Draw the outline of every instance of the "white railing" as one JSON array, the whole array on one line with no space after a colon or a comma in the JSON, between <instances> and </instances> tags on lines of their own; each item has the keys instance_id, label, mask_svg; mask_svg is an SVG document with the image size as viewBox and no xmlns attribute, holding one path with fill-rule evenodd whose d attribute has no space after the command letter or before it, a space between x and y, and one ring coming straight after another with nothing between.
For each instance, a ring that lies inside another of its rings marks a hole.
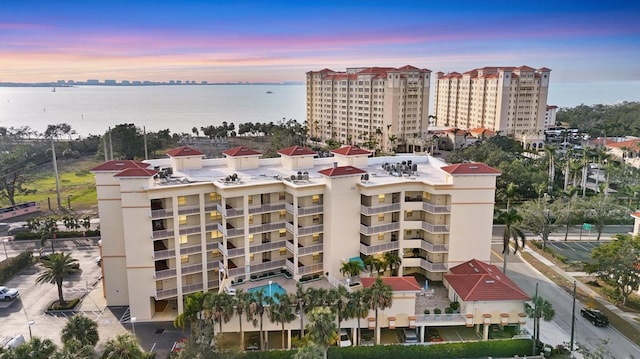
<instances>
[{"instance_id":1,"label":"white railing","mask_svg":"<svg viewBox=\"0 0 640 359\"><path fill-rule=\"evenodd\" d=\"M297 216L305 216L323 213L323 205L321 204L319 205L310 206L302 207L298 207L297 210Z\"/></svg>"},{"instance_id":2,"label":"white railing","mask_svg":"<svg viewBox=\"0 0 640 359\"><path fill-rule=\"evenodd\" d=\"M228 253L226 247L225 247L223 242L217 242L217 246L219 251L226 257L228 257Z\"/></svg>"},{"instance_id":3,"label":"white railing","mask_svg":"<svg viewBox=\"0 0 640 359\"><path fill-rule=\"evenodd\" d=\"M249 227L249 233L251 234L267 232L275 231L277 230L286 228L286 223L288 222L282 221L281 222L269 223L264 224L256 226Z\"/></svg>"},{"instance_id":4,"label":"white railing","mask_svg":"<svg viewBox=\"0 0 640 359\"><path fill-rule=\"evenodd\" d=\"M301 275L318 272L323 270L323 265L322 263L318 263L316 264L299 266L298 269L298 274Z\"/></svg>"},{"instance_id":5,"label":"white railing","mask_svg":"<svg viewBox=\"0 0 640 359\"><path fill-rule=\"evenodd\" d=\"M179 229L179 234L182 235L187 235L201 232L201 228L199 224L198 225L186 226L181 226Z\"/></svg>"},{"instance_id":6,"label":"white railing","mask_svg":"<svg viewBox=\"0 0 640 359\"><path fill-rule=\"evenodd\" d=\"M238 268L233 268L228 270L228 277L233 277L240 276L245 274L245 268L243 267L236 267Z\"/></svg>"},{"instance_id":7,"label":"white railing","mask_svg":"<svg viewBox=\"0 0 640 359\"><path fill-rule=\"evenodd\" d=\"M228 256L229 258L243 256L245 253L245 248L243 247L239 247L241 248L236 248L228 249Z\"/></svg>"},{"instance_id":8,"label":"white railing","mask_svg":"<svg viewBox=\"0 0 640 359\"><path fill-rule=\"evenodd\" d=\"M401 210L400 209L400 203L390 203L392 204L388 204L377 206L371 206L361 205L361 213L365 215L373 215L381 213L397 211Z\"/></svg>"},{"instance_id":9,"label":"white railing","mask_svg":"<svg viewBox=\"0 0 640 359\"><path fill-rule=\"evenodd\" d=\"M430 203L424 202L423 203L423 210L430 213L439 214L443 214L450 213L450 206L444 205L435 205Z\"/></svg>"},{"instance_id":10,"label":"white railing","mask_svg":"<svg viewBox=\"0 0 640 359\"><path fill-rule=\"evenodd\" d=\"M151 210L151 218L154 219L172 217L173 215L173 211L169 209L161 209L157 210Z\"/></svg>"},{"instance_id":11,"label":"white railing","mask_svg":"<svg viewBox=\"0 0 640 359\"><path fill-rule=\"evenodd\" d=\"M235 228L231 229L227 229L226 231L226 235L229 237L240 236L244 235L244 228Z\"/></svg>"},{"instance_id":12,"label":"white railing","mask_svg":"<svg viewBox=\"0 0 640 359\"><path fill-rule=\"evenodd\" d=\"M156 271L155 274L155 278L158 279L164 279L174 277L176 276L176 269L166 269L164 270Z\"/></svg>"},{"instance_id":13,"label":"white railing","mask_svg":"<svg viewBox=\"0 0 640 359\"><path fill-rule=\"evenodd\" d=\"M365 235L372 235L380 233L398 230L400 229L400 223L398 222L392 222L394 223L382 224L384 225L370 226L363 225L361 224L360 228L360 233L364 234Z\"/></svg>"},{"instance_id":14,"label":"white railing","mask_svg":"<svg viewBox=\"0 0 640 359\"><path fill-rule=\"evenodd\" d=\"M212 261L207 262L207 270L212 270L219 269L222 259L221 257L220 259Z\"/></svg>"},{"instance_id":15,"label":"white railing","mask_svg":"<svg viewBox=\"0 0 640 359\"><path fill-rule=\"evenodd\" d=\"M422 268L427 270L431 272L447 272L447 268L445 264L443 263L434 263L422 258L420 260L420 265Z\"/></svg>"},{"instance_id":16,"label":"white railing","mask_svg":"<svg viewBox=\"0 0 640 359\"><path fill-rule=\"evenodd\" d=\"M427 241L423 240L421 240L421 248L427 251L434 253L448 253L448 246L444 244L433 244Z\"/></svg>"},{"instance_id":17,"label":"white railing","mask_svg":"<svg viewBox=\"0 0 640 359\"><path fill-rule=\"evenodd\" d=\"M217 209L220 208L220 204L215 202L211 202L213 203L205 203L204 209L206 210L204 211L210 212L214 210L216 210L219 212L221 212Z\"/></svg>"},{"instance_id":18,"label":"white railing","mask_svg":"<svg viewBox=\"0 0 640 359\"><path fill-rule=\"evenodd\" d=\"M416 315L416 326L432 325L436 323L447 323L450 325L465 325L465 315L457 313L453 313L451 314L436 314Z\"/></svg>"},{"instance_id":19,"label":"white railing","mask_svg":"<svg viewBox=\"0 0 640 359\"><path fill-rule=\"evenodd\" d=\"M201 253L201 245L197 244L199 245L181 246L180 249L180 254L183 255L198 253Z\"/></svg>"},{"instance_id":20,"label":"white railing","mask_svg":"<svg viewBox=\"0 0 640 359\"><path fill-rule=\"evenodd\" d=\"M249 214L255 214L271 212L277 211L285 209L285 203L275 203L273 204L264 204L260 206L252 207L249 208Z\"/></svg>"},{"instance_id":21,"label":"white railing","mask_svg":"<svg viewBox=\"0 0 640 359\"><path fill-rule=\"evenodd\" d=\"M202 291L203 289L203 283L201 282L199 283L198 283L187 285L182 287L183 294L196 293L194 292Z\"/></svg>"},{"instance_id":22,"label":"white railing","mask_svg":"<svg viewBox=\"0 0 640 359\"><path fill-rule=\"evenodd\" d=\"M161 260L165 259L174 258L175 256L175 249L167 249L165 250L161 250L155 251L153 252L153 256L154 260Z\"/></svg>"},{"instance_id":23,"label":"white railing","mask_svg":"<svg viewBox=\"0 0 640 359\"><path fill-rule=\"evenodd\" d=\"M156 290L155 295L156 300L165 299L178 296L177 295L177 288L172 288L168 289Z\"/></svg>"},{"instance_id":24,"label":"white railing","mask_svg":"<svg viewBox=\"0 0 640 359\"><path fill-rule=\"evenodd\" d=\"M244 211L243 208L225 208L226 217L231 217L242 216L244 215Z\"/></svg>"},{"instance_id":25,"label":"white railing","mask_svg":"<svg viewBox=\"0 0 640 359\"><path fill-rule=\"evenodd\" d=\"M292 253L295 254L298 252L295 250L294 243L288 240L287 240L285 244L286 248Z\"/></svg>"},{"instance_id":26,"label":"white railing","mask_svg":"<svg viewBox=\"0 0 640 359\"><path fill-rule=\"evenodd\" d=\"M280 259L282 260L276 260L262 263L250 266L250 273L255 273L268 270L275 269L280 269L284 267L285 265L285 259Z\"/></svg>"},{"instance_id":27,"label":"white railing","mask_svg":"<svg viewBox=\"0 0 640 359\"><path fill-rule=\"evenodd\" d=\"M436 225L426 222L422 222L422 229L423 229L431 233L439 234L444 233L449 233L449 229L447 226L443 225Z\"/></svg>"},{"instance_id":28,"label":"white railing","mask_svg":"<svg viewBox=\"0 0 640 359\"><path fill-rule=\"evenodd\" d=\"M193 264L181 267L181 272L184 276L184 274L189 274L198 272L202 272L202 263L196 263L198 264Z\"/></svg>"},{"instance_id":29,"label":"white railing","mask_svg":"<svg viewBox=\"0 0 640 359\"><path fill-rule=\"evenodd\" d=\"M273 250L286 247L285 241L286 243L287 241L280 240L280 241L259 244L252 246L250 246L249 251L251 253L256 253Z\"/></svg>"},{"instance_id":30,"label":"white railing","mask_svg":"<svg viewBox=\"0 0 640 359\"><path fill-rule=\"evenodd\" d=\"M285 261L285 265L286 267L292 275L294 275L298 272L295 269L293 262L289 261L291 260L286 259Z\"/></svg>"},{"instance_id":31,"label":"white railing","mask_svg":"<svg viewBox=\"0 0 640 359\"><path fill-rule=\"evenodd\" d=\"M152 231L152 236L151 234L152 239L160 239L169 238L174 236L174 231L172 230L155 230L157 231Z\"/></svg>"},{"instance_id":32,"label":"white railing","mask_svg":"<svg viewBox=\"0 0 640 359\"><path fill-rule=\"evenodd\" d=\"M181 215L186 215L190 214L199 213L200 211L200 206L198 205L192 205L190 206L179 206L178 210L178 214Z\"/></svg>"},{"instance_id":33,"label":"white railing","mask_svg":"<svg viewBox=\"0 0 640 359\"><path fill-rule=\"evenodd\" d=\"M315 225L299 227L298 228L297 233L299 236L303 235L307 235L315 233L318 233L323 231L323 224L317 224Z\"/></svg>"},{"instance_id":34,"label":"white railing","mask_svg":"<svg viewBox=\"0 0 640 359\"><path fill-rule=\"evenodd\" d=\"M363 243L360 244L360 252L366 255L376 254L375 253L388 251L395 250L399 249L399 243L400 242L396 241L391 242L375 245L370 246Z\"/></svg>"},{"instance_id":35,"label":"white railing","mask_svg":"<svg viewBox=\"0 0 640 359\"><path fill-rule=\"evenodd\" d=\"M319 244L310 245L301 247L298 247L298 255L305 255L314 253L318 253L323 251L323 243L319 243Z\"/></svg>"}]
</instances>

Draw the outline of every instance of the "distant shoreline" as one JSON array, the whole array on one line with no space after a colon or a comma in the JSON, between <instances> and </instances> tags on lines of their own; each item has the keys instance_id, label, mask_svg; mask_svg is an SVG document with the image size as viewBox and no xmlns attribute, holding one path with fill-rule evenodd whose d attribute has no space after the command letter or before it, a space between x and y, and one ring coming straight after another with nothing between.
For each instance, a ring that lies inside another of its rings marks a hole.
<instances>
[{"instance_id":1,"label":"distant shoreline","mask_svg":"<svg viewBox=\"0 0 640 359\"><path fill-rule=\"evenodd\" d=\"M49 83L24 83L0 82L0 87L58 87L62 88L66 87L89 86L129 87L160 86L209 86L232 85L263 85L281 86L296 85L303 85L306 83L302 81L288 81L286 82L230 82L198 83L180 83L158 82L130 83L125 84L119 83L112 84L96 83L76 82L72 84L67 83L63 84L53 82Z\"/></svg>"}]
</instances>

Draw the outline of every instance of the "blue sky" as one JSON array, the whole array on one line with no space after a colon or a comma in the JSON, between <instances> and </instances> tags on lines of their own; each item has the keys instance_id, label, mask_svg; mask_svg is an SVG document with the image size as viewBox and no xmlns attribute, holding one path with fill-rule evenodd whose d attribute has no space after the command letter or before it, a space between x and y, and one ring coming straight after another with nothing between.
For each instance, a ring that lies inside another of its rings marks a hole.
<instances>
[{"instance_id":1,"label":"blue sky","mask_svg":"<svg viewBox=\"0 0 640 359\"><path fill-rule=\"evenodd\" d=\"M4 1L0 13L0 81L17 81L24 82L95 79L230 81L303 81L305 72L325 68L340 70L354 66L402 66L407 64L436 71L465 71L484 66L516 66L547 67L552 69L551 82L604 81L640 81L640 2L625 1L577 2L493 2L486 4L476 1L435 2L427 1L149 1L21 1Z\"/></svg>"}]
</instances>

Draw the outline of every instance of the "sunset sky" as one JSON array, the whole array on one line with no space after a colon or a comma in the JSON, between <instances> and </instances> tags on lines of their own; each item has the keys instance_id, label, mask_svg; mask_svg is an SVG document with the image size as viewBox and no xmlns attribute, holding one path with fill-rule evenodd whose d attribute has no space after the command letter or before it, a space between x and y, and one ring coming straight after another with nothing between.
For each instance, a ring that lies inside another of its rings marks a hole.
<instances>
[{"instance_id":1,"label":"sunset sky","mask_svg":"<svg viewBox=\"0 0 640 359\"><path fill-rule=\"evenodd\" d=\"M98 79L167 81L172 80L188 80L216 82L235 81L304 81L304 72L326 68L340 70L355 66L402 66L407 64L436 71L465 71L484 66L516 66L547 67L552 69L552 82L570 82L586 80L605 81L640 81L640 1L617 1L495 2L485 6L482 1L266 1L164 1L160 0L108 1L20 1L2 1L0 12L0 81L29 82Z\"/></svg>"}]
</instances>

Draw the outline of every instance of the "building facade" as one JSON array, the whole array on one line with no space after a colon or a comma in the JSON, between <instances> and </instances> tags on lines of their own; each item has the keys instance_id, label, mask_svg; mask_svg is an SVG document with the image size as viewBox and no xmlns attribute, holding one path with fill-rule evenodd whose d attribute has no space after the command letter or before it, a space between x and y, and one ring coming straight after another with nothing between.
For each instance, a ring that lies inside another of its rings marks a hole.
<instances>
[{"instance_id":1,"label":"building facade","mask_svg":"<svg viewBox=\"0 0 640 359\"><path fill-rule=\"evenodd\" d=\"M306 72L307 112L307 123L309 127L310 136L322 141L333 139L339 143L364 147L386 151L392 151L399 147L412 152L416 146L422 147L416 139L424 137L427 131L429 115L430 75L432 71L407 65L400 68L375 67L363 68L347 68L345 72L338 72L328 69Z\"/></svg>"},{"instance_id":2,"label":"building facade","mask_svg":"<svg viewBox=\"0 0 640 359\"><path fill-rule=\"evenodd\" d=\"M531 147L537 148L544 143L545 117L547 113L547 102L550 74L551 70L546 68L535 69L527 66L519 67L487 67L476 69L463 73L453 72L446 74L438 72L436 76L435 113L437 126L448 126L465 130L484 128L513 138Z\"/></svg>"},{"instance_id":3,"label":"building facade","mask_svg":"<svg viewBox=\"0 0 640 359\"><path fill-rule=\"evenodd\" d=\"M332 151L334 158L314 158L315 152L295 146L279 151L280 158L260 159L260 153L246 147L237 147L224 152L226 158L206 159L202 153L187 146L168 151L168 158L142 162L130 161L108 161L92 169L95 174L102 235L102 264L104 272L104 289L108 305L127 305L138 321L159 320L155 315L167 305L174 306L179 314L183 309L183 298L192 292L218 290L225 286L249 281L267 272L282 272L296 280L324 278L334 285L346 282L339 269L345 261L383 256L386 251L396 253L402 260L397 272L399 276L418 273L433 281L442 281L449 268L472 259L489 262L496 177L500 174L497 170L479 163L447 164L428 156L407 155L388 157L370 157L370 152L356 147L346 146Z\"/></svg>"}]
</instances>

